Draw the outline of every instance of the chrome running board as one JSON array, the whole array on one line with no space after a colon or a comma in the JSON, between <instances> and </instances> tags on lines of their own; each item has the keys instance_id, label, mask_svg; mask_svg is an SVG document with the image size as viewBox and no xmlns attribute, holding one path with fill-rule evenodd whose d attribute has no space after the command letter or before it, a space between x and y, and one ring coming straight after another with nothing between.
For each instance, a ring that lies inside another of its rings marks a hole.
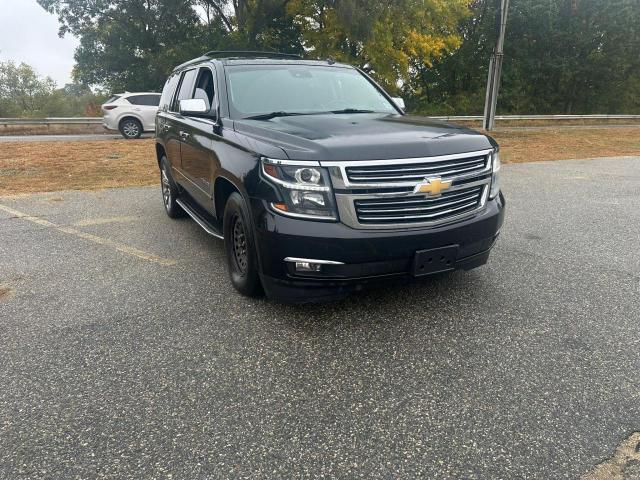
<instances>
[{"instance_id":1,"label":"chrome running board","mask_svg":"<svg viewBox=\"0 0 640 480\"><path fill-rule=\"evenodd\" d=\"M206 232L210 235L215 237L219 239L224 239L223 235L219 227L217 227L209 222L206 218L200 214L186 201L180 198L176 198L176 203Z\"/></svg>"}]
</instances>

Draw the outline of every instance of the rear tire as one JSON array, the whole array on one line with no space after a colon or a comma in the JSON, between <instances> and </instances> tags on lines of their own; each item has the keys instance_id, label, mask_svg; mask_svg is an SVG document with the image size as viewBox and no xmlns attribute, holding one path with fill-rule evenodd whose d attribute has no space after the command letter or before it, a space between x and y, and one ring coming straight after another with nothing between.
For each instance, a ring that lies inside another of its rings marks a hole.
<instances>
[{"instance_id":1,"label":"rear tire","mask_svg":"<svg viewBox=\"0 0 640 480\"><path fill-rule=\"evenodd\" d=\"M122 135L125 139L136 139L140 137L143 131L142 124L137 119L133 118L126 118L120 122L119 130Z\"/></svg>"},{"instance_id":2,"label":"rear tire","mask_svg":"<svg viewBox=\"0 0 640 480\"><path fill-rule=\"evenodd\" d=\"M223 226L225 247L231 283L237 291L246 296L254 297L264 294L259 280L257 256L255 245L255 237L251 224L249 211L245 201L239 193L233 192L227 201L224 212Z\"/></svg>"},{"instance_id":3,"label":"rear tire","mask_svg":"<svg viewBox=\"0 0 640 480\"><path fill-rule=\"evenodd\" d=\"M165 156L163 156L160 161L160 170L161 188L164 207L167 214L170 218L179 218L184 216L185 212L176 202L179 192L178 188L171 176L168 162Z\"/></svg>"}]
</instances>

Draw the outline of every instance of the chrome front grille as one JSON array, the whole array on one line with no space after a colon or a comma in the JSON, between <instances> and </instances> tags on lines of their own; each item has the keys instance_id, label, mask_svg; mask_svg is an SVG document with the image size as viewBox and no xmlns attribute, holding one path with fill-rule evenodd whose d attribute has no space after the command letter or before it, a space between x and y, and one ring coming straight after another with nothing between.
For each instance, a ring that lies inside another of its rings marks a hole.
<instances>
[{"instance_id":1,"label":"chrome front grille","mask_svg":"<svg viewBox=\"0 0 640 480\"><path fill-rule=\"evenodd\" d=\"M480 173L486 168L488 160L488 155L453 160L428 163L368 166L364 166L346 167L346 173L349 181L355 183L366 182L364 183L377 182L384 183L388 182L409 181L413 181L418 182L429 176L433 176L446 177L472 173Z\"/></svg>"},{"instance_id":2,"label":"chrome front grille","mask_svg":"<svg viewBox=\"0 0 640 480\"><path fill-rule=\"evenodd\" d=\"M357 217L361 224L399 223L403 224L437 220L453 215L457 215L477 209L482 200L483 191L485 187L480 185L458 190L448 193L444 193L438 197L431 198L423 195L418 197L393 197L385 199L376 198L372 199L354 200Z\"/></svg>"},{"instance_id":3,"label":"chrome front grille","mask_svg":"<svg viewBox=\"0 0 640 480\"><path fill-rule=\"evenodd\" d=\"M321 165L329 168L336 199L340 220L350 227L360 229L384 229L429 227L460 220L476 214L484 208L488 196L491 178L491 160L492 148L468 153L433 157L385 160L357 161L321 161ZM415 186L428 180L438 179L449 186L438 195L430 195L423 193L414 193Z\"/></svg>"}]
</instances>

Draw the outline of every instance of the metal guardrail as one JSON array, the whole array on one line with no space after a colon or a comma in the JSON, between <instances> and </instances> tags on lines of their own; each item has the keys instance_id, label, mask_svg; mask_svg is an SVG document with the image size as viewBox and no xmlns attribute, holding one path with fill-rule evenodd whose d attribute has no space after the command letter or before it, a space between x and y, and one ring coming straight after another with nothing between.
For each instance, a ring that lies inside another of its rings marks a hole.
<instances>
[{"instance_id":1,"label":"metal guardrail","mask_svg":"<svg viewBox=\"0 0 640 480\"><path fill-rule=\"evenodd\" d=\"M15 125L50 125L57 124L61 125L74 124L80 124L84 125L91 124L102 124L102 117L74 117L70 118L56 117L52 117L48 118L0 118L0 126Z\"/></svg>"},{"instance_id":2,"label":"metal guardrail","mask_svg":"<svg viewBox=\"0 0 640 480\"><path fill-rule=\"evenodd\" d=\"M636 119L640 120L640 115L622 114L593 114L589 115L496 115L495 120L588 120L597 119L621 120ZM449 121L468 121L483 120L483 116L431 116L430 118Z\"/></svg>"},{"instance_id":3,"label":"metal guardrail","mask_svg":"<svg viewBox=\"0 0 640 480\"><path fill-rule=\"evenodd\" d=\"M593 114L591 115L497 115L495 120L602 120L640 120L640 115L622 114L617 115L601 114ZM0 118L0 126L15 125L52 125L57 124L61 125L70 124L102 124L102 117L76 117L70 118L52 117L50 118ZM430 118L447 121L481 121L483 116L430 116Z\"/></svg>"}]
</instances>

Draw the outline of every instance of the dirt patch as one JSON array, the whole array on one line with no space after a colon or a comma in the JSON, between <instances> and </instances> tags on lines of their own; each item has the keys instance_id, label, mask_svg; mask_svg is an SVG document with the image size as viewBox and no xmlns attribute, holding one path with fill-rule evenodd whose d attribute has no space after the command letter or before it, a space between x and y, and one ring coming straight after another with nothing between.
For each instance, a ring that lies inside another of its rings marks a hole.
<instances>
[{"instance_id":1,"label":"dirt patch","mask_svg":"<svg viewBox=\"0 0 640 480\"><path fill-rule=\"evenodd\" d=\"M61 134L65 135L70 134L91 134L114 133L119 133L112 131L107 131L101 124L91 123L65 124L23 124L19 125L3 124L0 120L0 136L17 135L56 135Z\"/></svg>"},{"instance_id":2,"label":"dirt patch","mask_svg":"<svg viewBox=\"0 0 640 480\"><path fill-rule=\"evenodd\" d=\"M152 185L158 184L158 170L153 139L134 140L51 142L13 142L3 143L0 149L0 196L64 190L95 190L107 188ZM502 158L505 163L512 163L615 156L640 155L640 128L605 128L550 129L531 131L505 131L492 133L501 146Z\"/></svg>"},{"instance_id":3,"label":"dirt patch","mask_svg":"<svg viewBox=\"0 0 640 480\"><path fill-rule=\"evenodd\" d=\"M622 126L635 125L640 126L640 119L630 118L632 119L588 119L572 119L550 120L539 119L535 120L515 120L511 119L505 120L496 119L495 124L495 128L530 127L543 127L582 126ZM469 126L477 129L481 129L483 124L482 120L451 120L455 123Z\"/></svg>"},{"instance_id":4,"label":"dirt patch","mask_svg":"<svg viewBox=\"0 0 640 480\"><path fill-rule=\"evenodd\" d=\"M0 302L7 300L14 296L14 290L8 286L6 285L0 284Z\"/></svg>"},{"instance_id":5,"label":"dirt patch","mask_svg":"<svg viewBox=\"0 0 640 480\"><path fill-rule=\"evenodd\" d=\"M635 432L621 443L616 449L612 457L597 466L583 477L583 480L635 480L640 479L640 432Z\"/></svg>"},{"instance_id":6,"label":"dirt patch","mask_svg":"<svg viewBox=\"0 0 640 480\"><path fill-rule=\"evenodd\" d=\"M9 142L1 144L0 153L0 195L13 195L23 193L85 189L97 189L117 187L149 185L158 183L158 170L153 139L129 141L124 139L111 141L27 142Z\"/></svg>"},{"instance_id":7,"label":"dirt patch","mask_svg":"<svg viewBox=\"0 0 640 480\"><path fill-rule=\"evenodd\" d=\"M501 147L501 157L505 163L519 163L526 162L619 156L633 156L640 155L640 128L608 129L551 129L531 131L514 131L492 132L492 136L497 140Z\"/></svg>"}]
</instances>

